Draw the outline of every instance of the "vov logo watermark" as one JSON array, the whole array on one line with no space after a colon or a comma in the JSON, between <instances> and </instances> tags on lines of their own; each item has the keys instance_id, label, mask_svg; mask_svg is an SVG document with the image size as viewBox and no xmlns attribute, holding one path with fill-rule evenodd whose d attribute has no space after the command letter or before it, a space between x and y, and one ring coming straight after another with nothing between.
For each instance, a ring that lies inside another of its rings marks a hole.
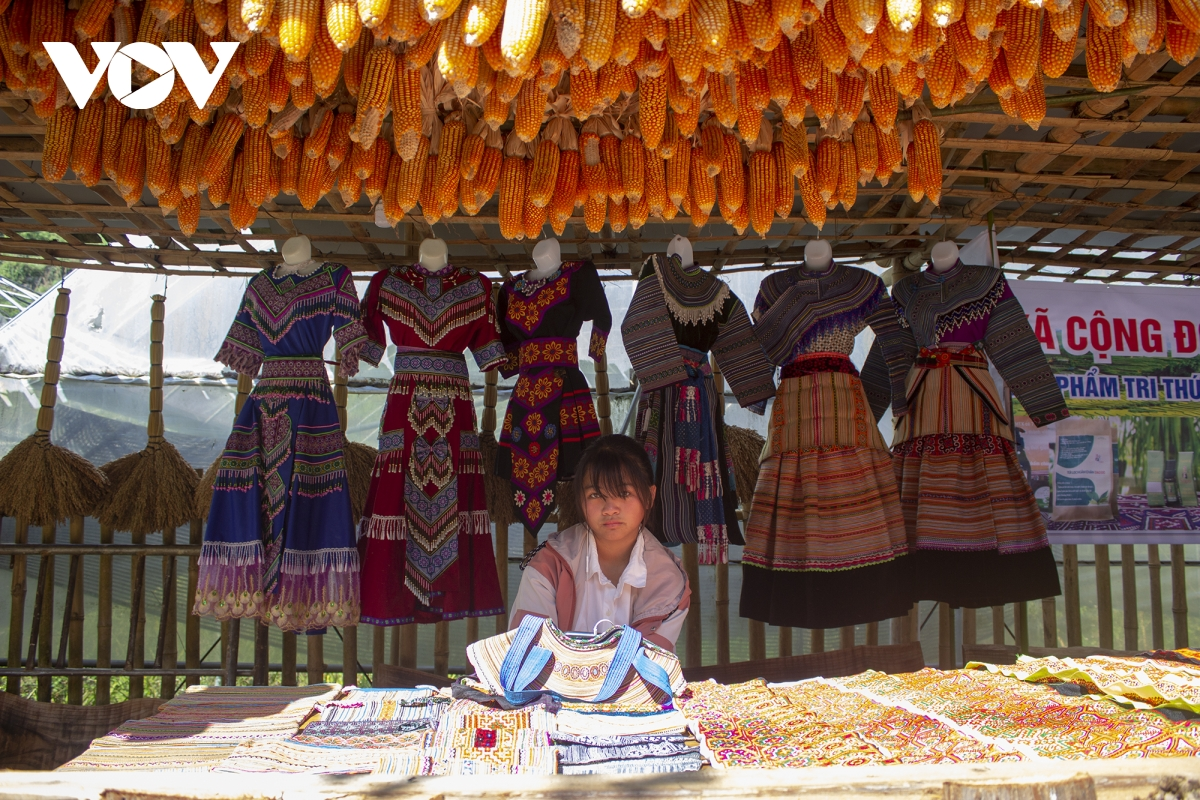
<instances>
[{"instance_id":1,"label":"vov logo watermark","mask_svg":"<svg viewBox=\"0 0 1200 800\"><path fill-rule=\"evenodd\" d=\"M145 42L135 42L122 46L121 42L94 42L90 43L100 62L91 72L74 45L68 42L44 42L44 47L78 107L83 108L106 71L110 90L117 99L128 108L141 110L156 107L170 95L177 72L197 107L203 108L230 62L239 42L210 42L219 62L210 73L193 44L184 42L163 42L160 46ZM160 75L135 91L132 85L132 72L134 60Z\"/></svg>"}]
</instances>

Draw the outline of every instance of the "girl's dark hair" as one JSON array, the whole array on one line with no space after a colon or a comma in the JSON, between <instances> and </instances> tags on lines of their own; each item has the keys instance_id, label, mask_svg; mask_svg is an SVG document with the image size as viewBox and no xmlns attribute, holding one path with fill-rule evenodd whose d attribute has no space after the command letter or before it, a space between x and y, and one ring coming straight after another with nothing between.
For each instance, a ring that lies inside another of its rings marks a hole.
<instances>
[{"instance_id":1,"label":"girl's dark hair","mask_svg":"<svg viewBox=\"0 0 1200 800\"><path fill-rule=\"evenodd\" d=\"M575 470L574 489L577 508L583 510L588 490L596 489L604 496L618 495L626 485L637 495L646 509L650 508L653 501L650 489L654 486L654 477L651 463L644 449L632 438L618 433L599 437L586 449Z\"/></svg>"}]
</instances>

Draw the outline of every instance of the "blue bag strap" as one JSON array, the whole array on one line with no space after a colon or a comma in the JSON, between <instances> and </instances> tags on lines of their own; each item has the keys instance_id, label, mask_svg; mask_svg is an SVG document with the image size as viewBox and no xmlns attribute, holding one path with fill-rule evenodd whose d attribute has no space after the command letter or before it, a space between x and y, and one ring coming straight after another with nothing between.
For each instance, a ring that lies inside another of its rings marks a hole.
<instances>
[{"instance_id":1,"label":"blue bag strap","mask_svg":"<svg viewBox=\"0 0 1200 800\"><path fill-rule=\"evenodd\" d=\"M643 680L658 689L669 699L673 697L673 693L668 673L663 667L652 660L639 648L638 656L634 663L634 667Z\"/></svg>"},{"instance_id":2,"label":"blue bag strap","mask_svg":"<svg viewBox=\"0 0 1200 800\"><path fill-rule=\"evenodd\" d=\"M514 683L528 652L543 624L545 618L528 615L520 623L515 636L501 665L499 677L502 688L506 688Z\"/></svg>"},{"instance_id":3,"label":"blue bag strap","mask_svg":"<svg viewBox=\"0 0 1200 800\"><path fill-rule=\"evenodd\" d=\"M629 626L623 626L619 642L612 659L609 664L605 679L594 702L605 702L617 692L631 667L633 667L641 651L642 637L640 632Z\"/></svg>"}]
</instances>

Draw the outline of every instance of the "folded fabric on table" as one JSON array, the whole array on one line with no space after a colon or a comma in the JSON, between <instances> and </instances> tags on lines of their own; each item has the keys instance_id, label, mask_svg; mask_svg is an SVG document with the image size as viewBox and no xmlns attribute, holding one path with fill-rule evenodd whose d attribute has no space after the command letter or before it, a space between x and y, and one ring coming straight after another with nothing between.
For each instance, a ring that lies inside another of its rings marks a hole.
<instances>
[{"instance_id":1,"label":"folded fabric on table","mask_svg":"<svg viewBox=\"0 0 1200 800\"><path fill-rule=\"evenodd\" d=\"M560 734L590 736L619 736L624 735L683 734L687 727L687 718L678 710L639 714L604 712L585 712L563 707L556 716L557 730Z\"/></svg>"},{"instance_id":2,"label":"folded fabric on table","mask_svg":"<svg viewBox=\"0 0 1200 800\"><path fill-rule=\"evenodd\" d=\"M488 708L470 700L461 699L453 701L439 721L431 742L424 752L432 761L431 774L552 774L556 773L557 753L550 740L550 733L556 728L554 714L544 706L536 705L514 710L497 710Z\"/></svg>"},{"instance_id":3,"label":"folded fabric on table","mask_svg":"<svg viewBox=\"0 0 1200 800\"><path fill-rule=\"evenodd\" d=\"M421 750L431 742L433 734L431 728L424 728L407 732L390 733L386 732L371 732L371 728L377 724L388 725L392 723L355 723L347 731L340 733L334 732L329 726L342 727L346 723L322 723L326 732L319 734L313 733L311 725L288 740L299 744L320 747L354 748L376 750L414 749Z\"/></svg>"},{"instance_id":4,"label":"folded fabric on table","mask_svg":"<svg viewBox=\"0 0 1200 800\"><path fill-rule=\"evenodd\" d=\"M686 740L685 736L678 734L620 735L601 736L568 734L557 730L552 736L555 743L559 745L582 745L590 747L615 747L628 745L670 743L683 745Z\"/></svg>"},{"instance_id":5,"label":"folded fabric on table","mask_svg":"<svg viewBox=\"0 0 1200 800\"><path fill-rule=\"evenodd\" d=\"M113 747L91 747L81 755L59 767L56 771L117 771L192 772L208 772L231 755L236 746L231 744L192 745L183 740Z\"/></svg>"},{"instance_id":6,"label":"folded fabric on table","mask_svg":"<svg viewBox=\"0 0 1200 800\"><path fill-rule=\"evenodd\" d=\"M692 748L687 751L668 756L605 761L576 764L563 764L562 773L568 775L599 774L646 774L687 772L700 770L704 762L698 748Z\"/></svg>"},{"instance_id":7,"label":"folded fabric on table","mask_svg":"<svg viewBox=\"0 0 1200 800\"><path fill-rule=\"evenodd\" d=\"M374 722L393 721L435 722L450 705L450 698L441 696L431 689L382 689L350 687L342 697L322 704L319 708L319 721L326 723Z\"/></svg>"},{"instance_id":8,"label":"folded fabric on table","mask_svg":"<svg viewBox=\"0 0 1200 800\"><path fill-rule=\"evenodd\" d=\"M382 759L393 751L388 751L312 746L291 741L275 742L248 741L241 744L223 761L214 768L214 772L245 773L334 774L372 773L379 769ZM419 747L411 751L402 751L396 755L406 756L420 752Z\"/></svg>"}]
</instances>

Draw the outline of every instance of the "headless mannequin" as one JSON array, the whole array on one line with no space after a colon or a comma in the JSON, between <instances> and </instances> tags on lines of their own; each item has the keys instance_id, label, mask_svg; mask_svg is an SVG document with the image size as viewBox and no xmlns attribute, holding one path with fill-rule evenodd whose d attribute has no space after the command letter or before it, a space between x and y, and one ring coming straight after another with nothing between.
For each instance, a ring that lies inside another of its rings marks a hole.
<instances>
[{"instance_id":1,"label":"headless mannequin","mask_svg":"<svg viewBox=\"0 0 1200 800\"><path fill-rule=\"evenodd\" d=\"M832 261L832 250L828 241L821 239L813 239L806 244L804 254L804 270L811 272L822 272L828 269Z\"/></svg>"},{"instance_id":2,"label":"headless mannequin","mask_svg":"<svg viewBox=\"0 0 1200 800\"><path fill-rule=\"evenodd\" d=\"M437 272L446 266L448 262L448 247L444 240L436 238L423 240L419 249L419 262L424 269L431 272Z\"/></svg>"},{"instance_id":3,"label":"headless mannequin","mask_svg":"<svg viewBox=\"0 0 1200 800\"><path fill-rule=\"evenodd\" d=\"M321 263L313 260L311 243L308 237L301 235L287 239L282 248L283 263L278 265L275 272L278 277L295 274L306 276L314 272L320 267Z\"/></svg>"},{"instance_id":4,"label":"headless mannequin","mask_svg":"<svg viewBox=\"0 0 1200 800\"><path fill-rule=\"evenodd\" d=\"M532 255L535 266L526 273L531 280L542 280L548 277L561 266L562 261L560 244L557 239L549 238L536 243Z\"/></svg>"},{"instance_id":5,"label":"headless mannequin","mask_svg":"<svg viewBox=\"0 0 1200 800\"><path fill-rule=\"evenodd\" d=\"M943 273L952 268L959 261L959 249L955 242L949 241L945 241L935 244L931 252L930 267L935 273Z\"/></svg>"},{"instance_id":6,"label":"headless mannequin","mask_svg":"<svg viewBox=\"0 0 1200 800\"><path fill-rule=\"evenodd\" d=\"M694 274L698 269L694 262L694 253L692 245L688 239L677 234L669 243L667 249L667 253L668 257L675 256L679 256L682 268L685 272Z\"/></svg>"}]
</instances>

